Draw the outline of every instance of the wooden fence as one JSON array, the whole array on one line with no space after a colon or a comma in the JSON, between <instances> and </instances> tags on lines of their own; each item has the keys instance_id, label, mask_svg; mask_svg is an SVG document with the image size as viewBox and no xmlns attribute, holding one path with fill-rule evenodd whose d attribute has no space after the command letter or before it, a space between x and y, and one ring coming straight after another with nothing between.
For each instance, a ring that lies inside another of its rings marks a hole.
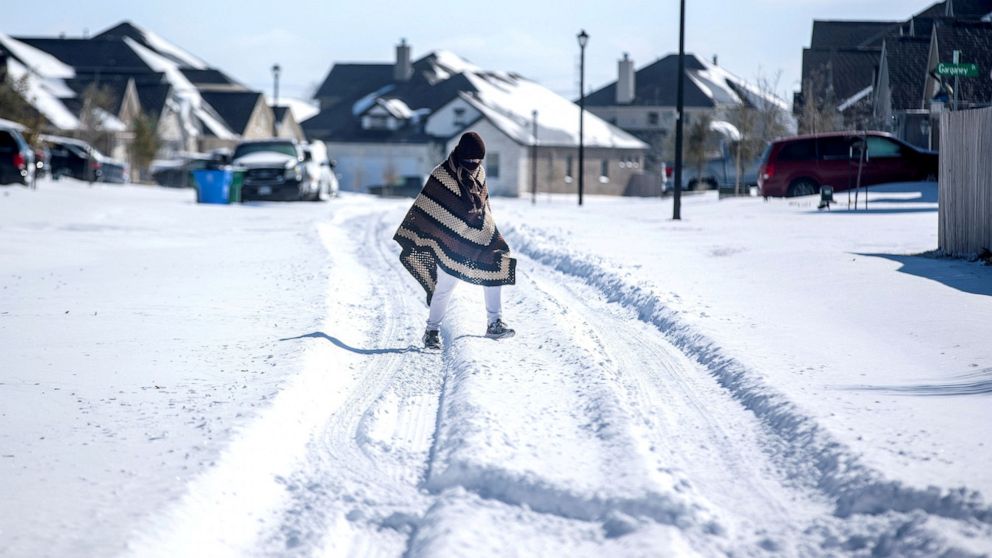
<instances>
[{"instance_id":1,"label":"wooden fence","mask_svg":"<svg viewBox=\"0 0 992 558\"><path fill-rule=\"evenodd\" d=\"M992 108L942 113L940 121L939 201L939 248L942 253L953 256L972 257L992 248Z\"/></svg>"}]
</instances>

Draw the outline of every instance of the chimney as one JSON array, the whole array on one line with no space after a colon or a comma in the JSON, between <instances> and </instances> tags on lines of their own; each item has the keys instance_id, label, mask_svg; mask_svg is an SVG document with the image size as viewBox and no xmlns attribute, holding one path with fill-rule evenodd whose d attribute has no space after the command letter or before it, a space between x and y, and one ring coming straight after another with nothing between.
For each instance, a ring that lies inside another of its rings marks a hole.
<instances>
[{"instance_id":1,"label":"chimney","mask_svg":"<svg viewBox=\"0 0 992 558\"><path fill-rule=\"evenodd\" d=\"M616 87L616 100L617 104L629 104L634 101L635 89L635 80L634 61L630 59L628 53L624 53L623 59L618 62L618 73L619 75Z\"/></svg>"},{"instance_id":2,"label":"chimney","mask_svg":"<svg viewBox=\"0 0 992 558\"><path fill-rule=\"evenodd\" d=\"M394 80L400 82L408 81L412 77L413 71L411 59L411 48L406 42L405 37L396 48L396 60L394 68Z\"/></svg>"},{"instance_id":3,"label":"chimney","mask_svg":"<svg viewBox=\"0 0 992 558\"><path fill-rule=\"evenodd\" d=\"M717 55L714 54L712 58L712 63L714 66L718 66L718 59Z\"/></svg>"}]
</instances>

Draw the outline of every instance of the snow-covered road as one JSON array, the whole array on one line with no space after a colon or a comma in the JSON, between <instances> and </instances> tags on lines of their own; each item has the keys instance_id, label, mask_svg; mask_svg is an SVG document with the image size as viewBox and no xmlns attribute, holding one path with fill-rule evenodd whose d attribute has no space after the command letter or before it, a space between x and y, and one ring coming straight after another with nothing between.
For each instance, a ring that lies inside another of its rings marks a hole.
<instances>
[{"instance_id":1,"label":"snow-covered road","mask_svg":"<svg viewBox=\"0 0 992 558\"><path fill-rule=\"evenodd\" d=\"M89 548L121 548L131 556L453 556L862 555L933 556L950 551L972 556L992 553L992 512L976 493L921 488L891 477L845 443L769 376L758 374L743 355L714 341L706 331L682 319L631 274L562 240L562 231L535 227L524 204L515 204L502 221L520 260L517 286L505 289L505 312L518 336L498 342L486 339L481 289L460 285L442 333L444 352L435 355L418 349L425 313L422 291L400 266L391 236L409 201L353 197L334 200L325 207L258 205L250 210L282 212L271 231L281 235L295 227L323 243L323 254L308 253L307 273L325 264L326 302L271 339L284 379L263 410L246 417L222 415L228 434L216 457L168 497L151 498L155 507L132 506L132 519L105 533L51 533L58 544L22 537L7 547L19 555L39 555L77 540L101 542ZM34 496L57 499L39 479ZM1 517L15 525L11 508L3 508ZM112 204L132 191L107 194ZM0 550L9 531L0 522ZM987 441L983 427L974 434Z\"/></svg>"}]
</instances>

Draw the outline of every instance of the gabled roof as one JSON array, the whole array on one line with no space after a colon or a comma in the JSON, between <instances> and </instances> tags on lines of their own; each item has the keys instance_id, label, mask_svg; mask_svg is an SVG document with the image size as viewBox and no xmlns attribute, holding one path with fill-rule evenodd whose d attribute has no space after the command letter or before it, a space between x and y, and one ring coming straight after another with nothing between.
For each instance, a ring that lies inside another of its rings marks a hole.
<instances>
[{"instance_id":1,"label":"gabled roof","mask_svg":"<svg viewBox=\"0 0 992 558\"><path fill-rule=\"evenodd\" d=\"M330 97L347 100L356 98L378 89L393 81L393 64L386 64L336 63L315 94L315 98L326 98Z\"/></svg>"},{"instance_id":2,"label":"gabled roof","mask_svg":"<svg viewBox=\"0 0 992 558\"><path fill-rule=\"evenodd\" d=\"M204 85L220 85L241 86L241 84L228 76L220 70L212 68L203 69L187 68L180 68L181 73L192 83L197 86Z\"/></svg>"},{"instance_id":3,"label":"gabled roof","mask_svg":"<svg viewBox=\"0 0 992 558\"><path fill-rule=\"evenodd\" d=\"M835 102L846 99L873 84L874 72L880 61L881 49L853 49L803 49L802 80L804 92L807 83L812 83L817 90L815 95L824 96L828 87L832 87Z\"/></svg>"},{"instance_id":4,"label":"gabled roof","mask_svg":"<svg viewBox=\"0 0 992 558\"><path fill-rule=\"evenodd\" d=\"M104 79L99 81L83 78L72 78L64 81L76 94L77 98L82 99L86 91L91 85L97 88L106 94L109 103L108 110L113 114L119 114L127 88L128 78L108 79Z\"/></svg>"},{"instance_id":5,"label":"gabled roof","mask_svg":"<svg viewBox=\"0 0 992 558\"><path fill-rule=\"evenodd\" d=\"M156 34L126 20L96 35L93 39L121 39L128 37L142 45L159 53L184 68L207 69L208 65L202 60Z\"/></svg>"},{"instance_id":6,"label":"gabled roof","mask_svg":"<svg viewBox=\"0 0 992 558\"><path fill-rule=\"evenodd\" d=\"M368 89L359 90L350 84L342 88L331 79L348 76L347 72L339 73L337 64L322 87L326 94L349 95L303 123L308 136L332 141L355 142L423 143L440 139L426 134L423 124L430 114L460 98L473 106L507 136L517 142L526 143L530 137L531 111L537 109L541 115L542 143L574 145L577 141L578 107L570 101L517 74L511 73L486 71L448 51L435 51L414 62L412 75L409 80L398 82L393 81L392 65L382 65L390 71L386 81L367 80ZM634 137L588 113L586 117L586 143L591 146L642 149L647 146ZM362 127L362 116L370 111L380 111L408 124L397 130L367 129Z\"/></svg>"},{"instance_id":7,"label":"gabled roof","mask_svg":"<svg viewBox=\"0 0 992 558\"><path fill-rule=\"evenodd\" d=\"M444 52L428 54L413 63L413 74L409 80L397 83L393 80L393 64L335 64L315 97L331 96L339 99L337 103L303 122L302 126L309 136L319 136L330 141L409 142L423 142L432 139L417 125L394 131L364 129L358 116L371 108L379 98L400 100L411 111L433 112L458 97L460 91L475 92L474 86L460 71L467 67L465 62L456 56Z\"/></svg>"},{"instance_id":8,"label":"gabled roof","mask_svg":"<svg viewBox=\"0 0 992 558\"><path fill-rule=\"evenodd\" d=\"M141 106L143 112L155 118L160 117L171 94L172 88L168 82L162 82L158 83L140 83L135 85Z\"/></svg>"},{"instance_id":9,"label":"gabled roof","mask_svg":"<svg viewBox=\"0 0 992 558\"><path fill-rule=\"evenodd\" d=\"M18 40L50 54L79 72L100 70L121 73L139 73L154 71L129 46L119 39L79 39L43 38L25 37Z\"/></svg>"},{"instance_id":10,"label":"gabled roof","mask_svg":"<svg viewBox=\"0 0 992 558\"><path fill-rule=\"evenodd\" d=\"M891 110L906 110L923 108L924 87L927 70L926 66L930 41L922 37L893 37L885 41L884 48L885 63L888 69L889 88L891 93Z\"/></svg>"},{"instance_id":11,"label":"gabled roof","mask_svg":"<svg viewBox=\"0 0 992 558\"><path fill-rule=\"evenodd\" d=\"M471 104L487 120L509 138L521 145L532 145L536 143L546 146L577 146L579 142L579 109L578 105L538 84L520 76L504 74L468 72L467 77L473 83L475 92L462 92L460 97ZM608 123L595 115L586 113L585 117L584 144L590 147L626 149L647 149L648 145L630 134ZM535 109L538 113L536 139L533 130L534 123L532 113Z\"/></svg>"},{"instance_id":12,"label":"gabled roof","mask_svg":"<svg viewBox=\"0 0 992 558\"><path fill-rule=\"evenodd\" d=\"M230 130L237 134L242 134L248 125L255 108L262 98L262 93L249 91L203 91L201 96L223 119Z\"/></svg>"},{"instance_id":13,"label":"gabled roof","mask_svg":"<svg viewBox=\"0 0 992 558\"><path fill-rule=\"evenodd\" d=\"M945 0L934 4L917 14L915 16L932 17L942 17L947 16L959 18L979 19L991 13L992 13L992 0Z\"/></svg>"},{"instance_id":14,"label":"gabled roof","mask_svg":"<svg viewBox=\"0 0 992 558\"><path fill-rule=\"evenodd\" d=\"M810 48L815 49L829 49L852 48L861 46L870 47L880 47L882 41L878 34L894 29L898 29L899 22L891 21L852 21L814 20Z\"/></svg>"},{"instance_id":15,"label":"gabled roof","mask_svg":"<svg viewBox=\"0 0 992 558\"><path fill-rule=\"evenodd\" d=\"M742 103L751 106L761 103L768 103L785 109L787 105L784 101L757 88L719 66L704 61L692 54L685 54L684 104L688 107L714 107L718 105L733 105ZM629 104L639 106L663 106L672 107L676 106L677 90L678 55L671 54L636 71L634 100ZM615 81L586 96L585 102L587 106L616 106L616 83Z\"/></svg>"},{"instance_id":16,"label":"gabled roof","mask_svg":"<svg viewBox=\"0 0 992 558\"><path fill-rule=\"evenodd\" d=\"M292 112L290 111L289 107L285 106L277 106L271 107L276 122L282 122L288 115L292 116Z\"/></svg>"},{"instance_id":17,"label":"gabled roof","mask_svg":"<svg viewBox=\"0 0 992 558\"><path fill-rule=\"evenodd\" d=\"M678 56L673 54L660 59L636 71L635 76L635 91L632 105L655 106L675 106L677 94L676 87ZM684 105L688 107L715 107L713 100L691 79L685 79L684 84ZM585 96L586 106L616 106L616 83L615 81ZM687 53L685 57L685 68L687 72L704 69L703 63L694 55Z\"/></svg>"}]
</instances>

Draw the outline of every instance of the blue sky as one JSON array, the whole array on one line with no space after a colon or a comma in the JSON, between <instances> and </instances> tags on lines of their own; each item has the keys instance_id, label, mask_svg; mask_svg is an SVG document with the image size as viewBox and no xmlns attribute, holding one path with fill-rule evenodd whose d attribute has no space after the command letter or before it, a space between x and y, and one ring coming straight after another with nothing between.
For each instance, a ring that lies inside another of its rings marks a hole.
<instances>
[{"instance_id":1,"label":"blue sky","mask_svg":"<svg viewBox=\"0 0 992 558\"><path fill-rule=\"evenodd\" d=\"M411 42L415 59L433 49L449 49L487 69L516 71L572 98L578 94L578 48L575 36L582 27L590 34L586 62L587 90L615 80L618 58L629 51L638 68L678 48L678 2L629 0L562 2L503 0L496 2L399 2L389 1L343 2L308 0L223 2L174 0L167 3L126 0L50 0L39 3L14 1L5 6L0 31L13 35L82 35L85 29L94 34L126 18L154 31L252 87L271 92L271 65L277 61L282 67L281 95L301 96L325 77L333 62L390 62L401 36ZM788 99L798 86L802 48L809 45L812 19L904 19L933 3L925 0L755 0L734 2L722 0L687 0L686 50L710 58L716 54L722 67L752 81L758 74L773 78L781 72L778 91Z\"/></svg>"}]
</instances>

